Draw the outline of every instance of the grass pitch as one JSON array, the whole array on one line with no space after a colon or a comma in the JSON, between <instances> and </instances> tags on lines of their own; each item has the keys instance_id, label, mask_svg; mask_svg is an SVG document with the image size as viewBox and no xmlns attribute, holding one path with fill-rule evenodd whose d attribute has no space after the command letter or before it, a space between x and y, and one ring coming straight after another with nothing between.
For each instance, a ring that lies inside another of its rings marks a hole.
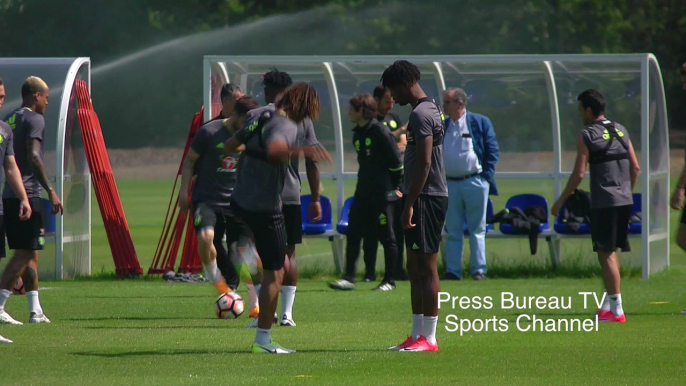
<instances>
[{"instance_id":1,"label":"grass pitch","mask_svg":"<svg viewBox=\"0 0 686 386\"><path fill-rule=\"evenodd\" d=\"M483 282L441 282L442 290L454 296L493 297L494 308L487 310L441 308L438 327L439 353L387 353L386 348L401 341L410 330L409 283L400 282L396 291L381 293L370 291L376 283L359 283L357 291L337 292L328 289L324 280L333 278L329 243L320 239L306 239L298 251L299 267L307 278L299 284L294 312L295 328L274 327L273 339L299 353L287 356L249 354L254 331L243 327L250 321L244 316L236 320L218 320L213 314L214 289L208 284L163 283L156 276L132 280L103 280L115 270L104 230L95 203L93 213L93 272L97 278L42 283L41 299L51 325L0 326L0 333L16 343L0 346L6 362L0 368L0 385L112 385L241 384L318 385L446 385L450 384L525 385L601 384L660 385L682 384L686 373L683 350L686 340L683 330L686 317L678 314L686 305L686 257L672 241L672 269L643 282L635 269L625 269L622 292L628 321L625 325L598 325L598 332L519 332L515 321L522 313L544 319L586 319L594 313L595 305L584 309L580 292L600 291L599 271L588 240L564 240L562 267L557 274L550 273L549 256L543 239L537 255L530 256L526 240L490 240L487 245L490 278L501 277ZM121 180L117 181L139 259L145 271L149 266L161 231L173 180ZM570 296L573 305L571 310L503 310L499 301L502 292L511 292L518 296ZM539 181L501 181L501 196L493 198L496 209L503 207L508 196L531 191L552 199L552 183ZM455 326L445 322L448 315L467 320L506 319L509 331L447 332ZM12 296L6 310L24 323L29 319L25 297ZM626 266L639 263L637 252L621 257ZM670 217L674 234L680 213L672 212ZM352 195L355 181L346 181L346 196ZM334 186L326 182L324 194L333 197ZM383 255L379 252L376 266L382 268Z\"/></svg>"},{"instance_id":2,"label":"grass pitch","mask_svg":"<svg viewBox=\"0 0 686 386\"><path fill-rule=\"evenodd\" d=\"M373 283L360 283L356 291L336 292L327 288L324 282L308 280L299 284L294 311L297 327L274 327L273 338L286 347L298 349L294 355L249 354L255 330L243 328L250 319L220 320L213 316L214 289L208 284L166 283L144 280L95 281L87 280L46 283L41 295L45 311L53 322L48 325L0 326L0 333L16 341L13 345L0 345L5 358L0 374L2 385L105 385L120 384L143 385L210 384L253 385L257 383L287 385L445 385L450 384L527 385L597 384L680 385L686 375L683 351L686 340L683 330L686 317L678 314L686 305L683 286L684 271L663 273L646 283L634 278L623 282L623 295L628 321L625 325L600 324L598 332L518 332L514 322L521 313L544 318L585 319L594 312L594 305L585 310L578 292L599 290L598 279L508 279L442 283L442 289L454 296L493 296L495 308L487 310L441 308L438 327L439 353L387 353L386 348L403 340L410 327L408 282L400 282L396 291L382 293L371 291ZM572 296L572 310L502 310L497 299L504 290L519 295ZM469 320L495 318L509 320L510 328L505 332L447 332L445 318L449 313ZM13 296L6 307L17 319L27 322L29 312L24 297Z\"/></svg>"},{"instance_id":3,"label":"grass pitch","mask_svg":"<svg viewBox=\"0 0 686 386\"><path fill-rule=\"evenodd\" d=\"M162 229L174 181L170 179L157 179L138 180L131 179L117 181L123 205L139 259L144 271L150 266ZM550 257L545 239L539 239L538 253L532 256L529 252L528 239L522 237L518 239L487 240L487 257L489 268L489 275L501 277L539 277L550 274ZM588 277L601 274L589 239L562 240L562 260L559 275L577 277ZM330 243L324 239L305 238L302 245L298 246L298 263L303 275L312 278L329 278L333 272L333 262ZM114 273L114 267L109 246L96 201L93 196L92 274ZM513 195L523 193L537 193L546 197L552 207L553 184L547 180L501 180L499 184L500 195L491 197L496 211L504 207L506 200ZM632 239L633 252L622 254L625 276L640 275L640 239ZM680 253L672 236L672 266L686 266L686 254ZM332 199L336 214L335 185L333 181L325 180L323 194ZM345 179L345 197L353 196L356 181ZM680 213L672 210L670 214L672 233L676 230ZM377 255L377 270L383 270L383 252L381 248ZM465 243L465 265L469 255L468 243ZM303 194L309 193L309 186L304 182ZM357 268L362 271L364 265L361 258Z\"/></svg>"}]
</instances>

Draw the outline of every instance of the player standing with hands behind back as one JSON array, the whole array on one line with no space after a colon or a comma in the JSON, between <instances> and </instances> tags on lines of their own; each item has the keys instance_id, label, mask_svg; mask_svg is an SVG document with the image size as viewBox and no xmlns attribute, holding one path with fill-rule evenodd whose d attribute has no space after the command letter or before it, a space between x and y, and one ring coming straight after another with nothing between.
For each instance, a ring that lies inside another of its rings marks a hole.
<instances>
[{"instance_id":1,"label":"player standing with hands behind back","mask_svg":"<svg viewBox=\"0 0 686 386\"><path fill-rule=\"evenodd\" d=\"M448 204L448 193L442 154L443 149L442 142L445 128L443 114L435 101L427 97L419 84L421 76L419 69L413 64L404 60L395 62L384 71L381 79L384 87L390 89L394 100L401 105L411 104L414 108L409 118L407 133L407 145L404 157L406 200L400 223L405 232L405 240L407 248L407 267L410 278L413 321L412 333L404 342L389 349L396 351L439 351L435 335L438 316L438 294L440 287L437 269L437 255Z\"/></svg>"}]
</instances>

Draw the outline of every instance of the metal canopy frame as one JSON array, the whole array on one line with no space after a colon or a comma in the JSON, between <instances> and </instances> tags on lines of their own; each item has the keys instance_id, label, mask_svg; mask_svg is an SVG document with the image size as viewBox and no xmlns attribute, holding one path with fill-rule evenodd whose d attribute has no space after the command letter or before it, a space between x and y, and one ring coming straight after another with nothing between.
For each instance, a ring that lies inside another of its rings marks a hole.
<instances>
[{"instance_id":1,"label":"metal canopy frame","mask_svg":"<svg viewBox=\"0 0 686 386\"><path fill-rule=\"evenodd\" d=\"M306 67L301 71L291 71L291 75L324 75L332 105L336 155L334 173L322 173L322 177L337 180L337 199L339 219L344 202L343 179L356 179L356 173L344 171L343 164L344 160L343 133L340 104L334 66L342 67L353 75L380 75L383 67L399 59L406 59L416 64L430 67L436 81L440 96L445 88L444 71L461 75L481 75L485 74L522 75L543 74L546 83L550 108L554 158L552 170L544 172L496 172L497 179L553 179L555 197L559 197L562 185L570 173L562 170L560 106L555 81L554 65L560 66L566 74L582 77L586 74L611 73L641 74L641 163L643 170L640 181L642 194L642 277L647 280L650 273L669 267L669 220L659 233L652 233L650 222L651 180L666 178L669 185L669 157L667 157L666 171L651 172L649 155L650 151L650 74L655 75L660 112L665 121L661 128L666 138L667 119L664 90L662 78L656 57L649 53L634 54L584 54L562 55L454 55L432 56L210 56L204 56L203 75L203 97L205 106L210 106L212 93L211 78L213 72L219 75L223 82L229 82L231 74L237 74L233 80L245 88L248 76L264 74L264 66L299 65ZM589 70L569 68L563 64L581 63L586 62L616 64L623 63L631 67L627 68ZM662 250L666 251L666 265L651 267L650 242L664 243ZM378 65L381 71L368 71L356 72L348 66L361 64ZM455 63L462 65L480 65L488 68L460 70ZM518 65L530 65L532 69L510 69L505 66ZM668 192L662 192L660 202L668 203ZM205 121L210 119L211 109L205 109ZM504 67L502 71L497 70L498 65Z\"/></svg>"}]
</instances>

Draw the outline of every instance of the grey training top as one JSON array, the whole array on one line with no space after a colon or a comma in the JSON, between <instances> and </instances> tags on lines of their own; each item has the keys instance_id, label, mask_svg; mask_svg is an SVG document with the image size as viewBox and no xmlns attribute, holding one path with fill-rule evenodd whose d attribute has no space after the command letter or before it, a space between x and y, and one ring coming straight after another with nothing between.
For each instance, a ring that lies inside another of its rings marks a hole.
<instances>
[{"instance_id":1,"label":"grey training top","mask_svg":"<svg viewBox=\"0 0 686 386\"><path fill-rule=\"evenodd\" d=\"M191 148L200 155L196 163L196 171L197 177L193 188L192 199L193 203L202 202L211 206L227 207L236 182L236 173L239 156L237 153L228 155L224 153L224 142L230 138L231 134L222 125L222 120L213 120L202 126L197 132L191 144Z\"/></svg>"},{"instance_id":2,"label":"grey training top","mask_svg":"<svg viewBox=\"0 0 686 386\"><path fill-rule=\"evenodd\" d=\"M295 123L282 115L276 114L262 127L262 136L264 148L260 146L258 133L251 134L251 126L245 126L236 133L236 138L247 146L239 169L237 179L232 198L239 206L245 210L264 213L281 213L281 196L289 163L278 163L268 162L265 157L258 157L248 153L252 152L266 154L267 148L276 140L285 141L289 147L295 146L297 137L297 128Z\"/></svg>"},{"instance_id":3,"label":"grey training top","mask_svg":"<svg viewBox=\"0 0 686 386\"><path fill-rule=\"evenodd\" d=\"M24 107L15 111L6 117L5 121L13 131L14 137L13 143L16 161L22 176L23 183L29 198L42 198L42 188L38 179L33 173L28 160L27 142L33 139L37 139L41 144L41 160L43 157L43 139L45 128L45 123L43 115ZM3 198L18 198L10 187L6 185L3 192Z\"/></svg>"},{"instance_id":4,"label":"grey training top","mask_svg":"<svg viewBox=\"0 0 686 386\"><path fill-rule=\"evenodd\" d=\"M4 173L3 167L5 158L10 156L14 156L13 141L13 133L10 127L4 122L0 120L0 186L2 184ZM0 216L4 215L3 214L3 209L2 202L0 199ZM4 237L4 235L0 235L0 237Z\"/></svg>"},{"instance_id":5,"label":"grey training top","mask_svg":"<svg viewBox=\"0 0 686 386\"><path fill-rule=\"evenodd\" d=\"M299 162L300 158L298 154L293 154L287 171L284 186L281 197L285 205L300 205L301 183L299 172ZM297 125L297 135L296 146L315 146L319 144L315 134L312 120L307 118L302 122ZM266 106L251 110L246 116L245 121L245 125L249 125L254 121L259 118L264 111L276 112L273 103Z\"/></svg>"},{"instance_id":6,"label":"grey training top","mask_svg":"<svg viewBox=\"0 0 686 386\"><path fill-rule=\"evenodd\" d=\"M621 125L614 121L614 127L618 130L613 136L603 124L611 124L612 122L606 120L595 122L581 132L582 138L590 153L589 166L590 175L591 208L605 208L629 205L633 204L630 174L630 162L628 158L628 149L623 146L617 136L623 140L627 147L631 146L628 131ZM594 154L602 156L604 154L608 156L621 159L608 160L604 162L593 163Z\"/></svg>"},{"instance_id":7,"label":"grey training top","mask_svg":"<svg viewBox=\"0 0 686 386\"><path fill-rule=\"evenodd\" d=\"M441 142L433 146L431 150L431 164L429 173L421 194L437 196L448 196L447 184L446 180L443 156L442 136L444 131L444 123L442 119L442 115L436 104L430 101L422 101L414 109L409 118L407 133L407 145L404 157L405 188L408 193L412 182L413 173L417 158L416 139L427 137L441 138Z\"/></svg>"}]
</instances>

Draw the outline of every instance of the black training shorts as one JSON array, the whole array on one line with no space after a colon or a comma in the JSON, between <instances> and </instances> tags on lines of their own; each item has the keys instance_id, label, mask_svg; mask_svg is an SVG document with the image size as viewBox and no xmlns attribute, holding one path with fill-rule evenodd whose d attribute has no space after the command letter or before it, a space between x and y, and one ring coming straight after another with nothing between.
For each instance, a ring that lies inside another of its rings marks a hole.
<instances>
[{"instance_id":1,"label":"black training shorts","mask_svg":"<svg viewBox=\"0 0 686 386\"><path fill-rule=\"evenodd\" d=\"M283 213L287 238L287 245L294 245L302 243L302 226L303 228L301 205L285 204L283 206Z\"/></svg>"},{"instance_id":2,"label":"black training shorts","mask_svg":"<svg viewBox=\"0 0 686 386\"><path fill-rule=\"evenodd\" d=\"M444 196L436 196L421 194L414 204L413 209L412 223L416 225L414 228L405 230L405 243L408 250L416 253L429 254L433 254L438 252L442 236L442 231L444 226L448 204L448 197Z\"/></svg>"},{"instance_id":3,"label":"black training shorts","mask_svg":"<svg viewBox=\"0 0 686 386\"><path fill-rule=\"evenodd\" d=\"M231 201L231 206L236 215L238 220L246 223L251 230L255 240L255 246L260 257L264 269L269 270L277 271L283 268L286 257L286 246L287 240L283 213L266 213L249 211L242 208L234 201Z\"/></svg>"},{"instance_id":4,"label":"black training shorts","mask_svg":"<svg viewBox=\"0 0 686 386\"><path fill-rule=\"evenodd\" d=\"M631 251L628 238L628 225L632 209L632 205L626 205L624 206L601 208L592 208L590 212L590 224L593 247L593 251L613 252L618 248L625 252Z\"/></svg>"},{"instance_id":5,"label":"black training shorts","mask_svg":"<svg viewBox=\"0 0 686 386\"><path fill-rule=\"evenodd\" d=\"M3 199L4 215L4 225L8 243L10 249L17 250L43 250L45 242L45 232L43 223L42 202L42 198L30 198L29 202L33 213L28 221L21 221L19 217L20 207L20 200L17 198Z\"/></svg>"}]
</instances>

